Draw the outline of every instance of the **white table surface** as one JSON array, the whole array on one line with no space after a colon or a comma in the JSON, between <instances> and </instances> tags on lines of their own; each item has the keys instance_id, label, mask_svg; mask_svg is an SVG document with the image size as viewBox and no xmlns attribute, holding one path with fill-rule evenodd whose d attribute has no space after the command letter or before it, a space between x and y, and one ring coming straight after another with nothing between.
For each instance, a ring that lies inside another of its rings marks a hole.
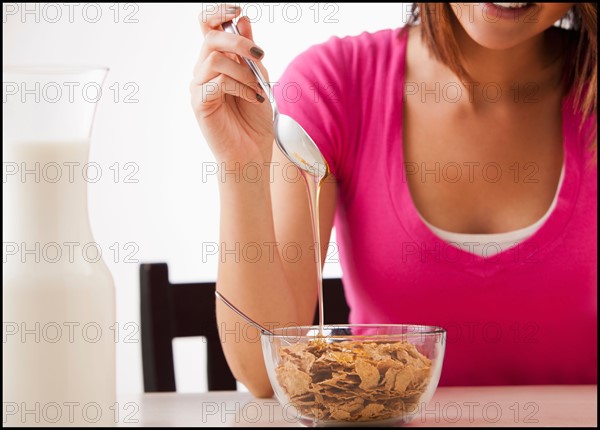
<instances>
[{"instance_id":1,"label":"white table surface","mask_svg":"<svg viewBox=\"0 0 600 430\"><path fill-rule=\"evenodd\" d=\"M581 386L528 386L494 387L439 387L426 409L421 410L408 426L597 426L597 385ZM276 399L256 399L249 393L230 391L191 394L183 393L153 393L119 397L119 426L162 426L167 427L188 426L301 426L297 418L291 410L281 407Z\"/></svg>"}]
</instances>

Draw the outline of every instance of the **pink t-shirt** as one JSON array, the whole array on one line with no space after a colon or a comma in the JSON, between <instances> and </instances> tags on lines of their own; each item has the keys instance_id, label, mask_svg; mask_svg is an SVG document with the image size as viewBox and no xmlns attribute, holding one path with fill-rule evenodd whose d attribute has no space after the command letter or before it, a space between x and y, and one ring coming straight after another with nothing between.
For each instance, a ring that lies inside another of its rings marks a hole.
<instances>
[{"instance_id":1,"label":"pink t-shirt","mask_svg":"<svg viewBox=\"0 0 600 430\"><path fill-rule=\"evenodd\" d=\"M537 232L519 245L495 256L486 258L461 250L437 237L422 221L411 198L403 168L402 131L403 88L405 68L406 35L395 29L342 38L335 37L302 53L289 66L279 81L275 94L280 110L296 119L317 143L337 180L339 195L336 208L335 223L346 296L351 309L350 323L404 323L442 326L447 330L447 345L440 385L573 384L597 383L597 169L579 135L579 118L575 117L566 98L563 107L563 128L565 159L565 173L555 209Z\"/></svg>"}]
</instances>

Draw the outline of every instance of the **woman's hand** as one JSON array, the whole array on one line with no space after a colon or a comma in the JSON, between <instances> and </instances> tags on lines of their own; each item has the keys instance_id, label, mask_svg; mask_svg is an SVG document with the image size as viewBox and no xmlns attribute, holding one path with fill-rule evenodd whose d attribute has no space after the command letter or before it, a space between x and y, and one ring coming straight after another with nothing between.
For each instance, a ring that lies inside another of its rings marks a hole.
<instances>
[{"instance_id":1,"label":"woman's hand","mask_svg":"<svg viewBox=\"0 0 600 430\"><path fill-rule=\"evenodd\" d=\"M238 25L241 35L224 32L221 23L230 21L240 13L241 8L222 4L216 10L208 12L205 8L199 17L201 30L205 37L201 50L200 57L194 69L194 77L190 85L192 105L199 125L217 161L227 163L241 163L255 161L270 162L273 142L272 110L264 93L249 68L238 56L244 57L255 61L268 82L268 74L259 60L264 56L263 52L253 41L251 26L247 17L240 18Z\"/></svg>"}]
</instances>

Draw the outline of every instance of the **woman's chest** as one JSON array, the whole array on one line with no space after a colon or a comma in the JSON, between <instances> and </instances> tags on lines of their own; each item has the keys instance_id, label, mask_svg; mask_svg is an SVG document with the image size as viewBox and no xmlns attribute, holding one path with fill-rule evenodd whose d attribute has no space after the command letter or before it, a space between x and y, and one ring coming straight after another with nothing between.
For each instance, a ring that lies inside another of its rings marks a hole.
<instances>
[{"instance_id":1,"label":"woman's chest","mask_svg":"<svg viewBox=\"0 0 600 430\"><path fill-rule=\"evenodd\" d=\"M495 109L491 106L486 107L487 112L475 112L460 113L450 105L406 103L404 111L402 145L406 178L415 207L424 218L435 226L448 231L463 233L500 233L526 227L534 223L546 213L556 195L563 161L563 139L560 103L552 108L541 106L511 109L506 106Z\"/></svg>"}]
</instances>

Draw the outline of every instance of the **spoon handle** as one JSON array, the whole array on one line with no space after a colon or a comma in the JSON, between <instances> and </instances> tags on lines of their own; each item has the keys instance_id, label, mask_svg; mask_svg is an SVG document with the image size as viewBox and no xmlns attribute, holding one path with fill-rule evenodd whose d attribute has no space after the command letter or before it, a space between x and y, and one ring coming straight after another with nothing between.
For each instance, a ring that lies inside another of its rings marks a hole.
<instances>
[{"instance_id":1,"label":"spoon handle","mask_svg":"<svg viewBox=\"0 0 600 430\"><path fill-rule=\"evenodd\" d=\"M244 61L249 67L257 79L259 84L268 97L268 100L274 105L274 99L273 99L270 86L262 74L255 62L251 60L244 57L241 57ZM242 35L236 25L233 21L229 21L222 24L223 29L228 32L238 35Z\"/></svg>"},{"instance_id":2,"label":"spoon handle","mask_svg":"<svg viewBox=\"0 0 600 430\"><path fill-rule=\"evenodd\" d=\"M215 296L241 317L260 331L264 334L274 336L274 333L269 330L265 328L249 317L241 311L228 300L217 291L215 289Z\"/></svg>"}]
</instances>

